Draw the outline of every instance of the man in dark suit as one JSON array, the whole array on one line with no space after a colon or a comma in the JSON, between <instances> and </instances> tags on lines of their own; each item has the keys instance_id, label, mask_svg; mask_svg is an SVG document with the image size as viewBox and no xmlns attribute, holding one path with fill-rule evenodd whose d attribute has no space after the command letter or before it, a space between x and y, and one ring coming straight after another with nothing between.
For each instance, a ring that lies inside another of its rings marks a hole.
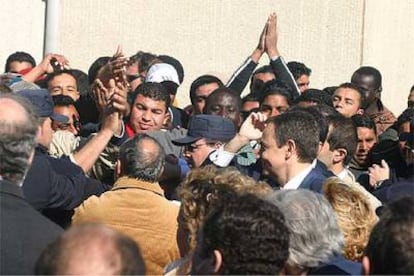
<instances>
[{"instance_id":1,"label":"man in dark suit","mask_svg":"<svg viewBox=\"0 0 414 276\"><path fill-rule=\"evenodd\" d=\"M319 149L319 128L318 124L313 116L307 112L299 110L287 112L275 117L270 118L268 123L263 132L261 146L262 144L261 155L264 172L275 178L280 185L282 189L296 189L300 188L307 189L317 192L321 192L322 185L326 177L319 171L312 167L312 162L316 159Z\"/></svg>"},{"instance_id":2,"label":"man in dark suit","mask_svg":"<svg viewBox=\"0 0 414 276\"><path fill-rule=\"evenodd\" d=\"M46 245L59 236L62 229L36 211L23 197L21 185L32 160L36 143L36 137L38 129L37 118L28 103L14 95L0 95L0 211L1 232L0 239L0 275L33 274L35 262Z\"/></svg>"}]
</instances>

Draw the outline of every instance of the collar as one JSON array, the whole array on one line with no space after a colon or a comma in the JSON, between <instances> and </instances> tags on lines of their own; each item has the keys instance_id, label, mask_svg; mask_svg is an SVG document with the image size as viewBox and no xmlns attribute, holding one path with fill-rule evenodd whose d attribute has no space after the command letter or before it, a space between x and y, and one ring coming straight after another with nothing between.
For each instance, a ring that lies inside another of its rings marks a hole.
<instances>
[{"instance_id":1,"label":"collar","mask_svg":"<svg viewBox=\"0 0 414 276\"><path fill-rule=\"evenodd\" d=\"M313 168L312 164L307 167L307 168L303 170L298 174L289 180L281 189L297 189L301 184L305 178L311 171Z\"/></svg>"},{"instance_id":2,"label":"collar","mask_svg":"<svg viewBox=\"0 0 414 276\"><path fill-rule=\"evenodd\" d=\"M24 198L23 193L21 188L15 184L7 180L3 179L1 180L0 181L0 192L3 193L10 194L19 197Z\"/></svg>"},{"instance_id":3,"label":"collar","mask_svg":"<svg viewBox=\"0 0 414 276\"><path fill-rule=\"evenodd\" d=\"M164 197L164 192L163 190L157 182L154 183L148 182L125 176L123 176L116 181L112 189L112 191L121 189L125 189L132 188L145 190L150 191Z\"/></svg>"},{"instance_id":4,"label":"collar","mask_svg":"<svg viewBox=\"0 0 414 276\"><path fill-rule=\"evenodd\" d=\"M132 127L129 122L125 125L125 130L128 138L133 137L135 136L135 132L132 128Z\"/></svg>"}]
</instances>

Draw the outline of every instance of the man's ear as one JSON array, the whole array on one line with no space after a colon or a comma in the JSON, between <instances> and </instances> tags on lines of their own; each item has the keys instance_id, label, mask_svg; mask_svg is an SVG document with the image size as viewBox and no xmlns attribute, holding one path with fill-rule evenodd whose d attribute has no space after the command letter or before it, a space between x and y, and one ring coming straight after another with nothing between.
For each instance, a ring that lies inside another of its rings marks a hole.
<instances>
[{"instance_id":1,"label":"man's ear","mask_svg":"<svg viewBox=\"0 0 414 276\"><path fill-rule=\"evenodd\" d=\"M338 163L342 162L346 159L347 155L347 150L343 148L338 148L340 149L335 149L333 152L333 163Z\"/></svg>"},{"instance_id":2,"label":"man's ear","mask_svg":"<svg viewBox=\"0 0 414 276\"><path fill-rule=\"evenodd\" d=\"M361 108L357 110L359 111L356 112L356 114L363 115L364 113L364 109Z\"/></svg>"},{"instance_id":3,"label":"man's ear","mask_svg":"<svg viewBox=\"0 0 414 276\"><path fill-rule=\"evenodd\" d=\"M367 256L363 256L362 263L362 269L361 274L364 275L370 275L370 261L368 257Z\"/></svg>"},{"instance_id":4,"label":"man's ear","mask_svg":"<svg viewBox=\"0 0 414 276\"><path fill-rule=\"evenodd\" d=\"M43 124L41 125L39 125L38 128L36 136L36 140L39 141L39 140L42 136L43 132L43 127L42 129Z\"/></svg>"},{"instance_id":5,"label":"man's ear","mask_svg":"<svg viewBox=\"0 0 414 276\"><path fill-rule=\"evenodd\" d=\"M285 159L288 159L293 156L296 152L296 144L294 140L290 139L286 142L286 143L285 147L286 145Z\"/></svg>"},{"instance_id":6,"label":"man's ear","mask_svg":"<svg viewBox=\"0 0 414 276\"><path fill-rule=\"evenodd\" d=\"M162 126L168 128L170 124L171 122L172 124L172 117L169 109L168 108L164 116L163 122Z\"/></svg>"},{"instance_id":7,"label":"man's ear","mask_svg":"<svg viewBox=\"0 0 414 276\"><path fill-rule=\"evenodd\" d=\"M214 265L214 272L217 273L218 273L222 265L222 255L220 251L218 250L214 250L214 256L215 260Z\"/></svg>"}]
</instances>

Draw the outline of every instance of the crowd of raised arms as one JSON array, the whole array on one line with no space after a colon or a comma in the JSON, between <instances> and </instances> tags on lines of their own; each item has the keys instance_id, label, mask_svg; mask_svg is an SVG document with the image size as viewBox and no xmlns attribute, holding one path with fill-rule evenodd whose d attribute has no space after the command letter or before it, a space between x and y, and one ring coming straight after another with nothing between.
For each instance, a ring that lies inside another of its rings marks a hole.
<instances>
[{"instance_id":1,"label":"crowd of raised arms","mask_svg":"<svg viewBox=\"0 0 414 276\"><path fill-rule=\"evenodd\" d=\"M396 117L381 99L381 94L396 91L382 91L382 75L375 67L362 66L341 83L321 89L312 88L311 68L298 61L285 62L278 48L277 17L273 12L258 33L259 41L251 54L226 82L213 75L201 75L192 81L189 93L190 105L182 109L174 105L176 93L188 93L180 89L185 71L181 63L172 56L140 51L128 58L118 47L114 55L98 57L90 66L87 73L69 67L69 61L62 54L47 54L38 65L29 53L18 51L8 56L0 85L0 193L1 238L0 274L48 274L163 275L258 274L325 275L414 274L414 86L395 96L408 98L407 108ZM268 58L268 65L257 68L260 60Z\"/></svg>"}]
</instances>

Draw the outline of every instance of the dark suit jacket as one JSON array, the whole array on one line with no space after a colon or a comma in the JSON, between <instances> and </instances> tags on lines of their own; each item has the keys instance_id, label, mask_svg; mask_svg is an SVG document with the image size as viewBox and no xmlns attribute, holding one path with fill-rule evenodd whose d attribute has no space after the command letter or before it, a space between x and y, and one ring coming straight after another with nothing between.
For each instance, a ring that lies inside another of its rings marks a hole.
<instances>
[{"instance_id":1,"label":"dark suit jacket","mask_svg":"<svg viewBox=\"0 0 414 276\"><path fill-rule=\"evenodd\" d=\"M27 203L22 194L21 188L10 182L5 180L0 180L0 218L1 222L0 249L0 275L34 274L34 266L36 261L44 248L61 234L62 229L42 215Z\"/></svg>"},{"instance_id":2,"label":"dark suit jacket","mask_svg":"<svg viewBox=\"0 0 414 276\"><path fill-rule=\"evenodd\" d=\"M322 188L323 184L326 179L326 176L322 174L318 169L313 168L310 172L304 179L298 188L302 189L306 189L311 190L315 192L322 193Z\"/></svg>"}]
</instances>

